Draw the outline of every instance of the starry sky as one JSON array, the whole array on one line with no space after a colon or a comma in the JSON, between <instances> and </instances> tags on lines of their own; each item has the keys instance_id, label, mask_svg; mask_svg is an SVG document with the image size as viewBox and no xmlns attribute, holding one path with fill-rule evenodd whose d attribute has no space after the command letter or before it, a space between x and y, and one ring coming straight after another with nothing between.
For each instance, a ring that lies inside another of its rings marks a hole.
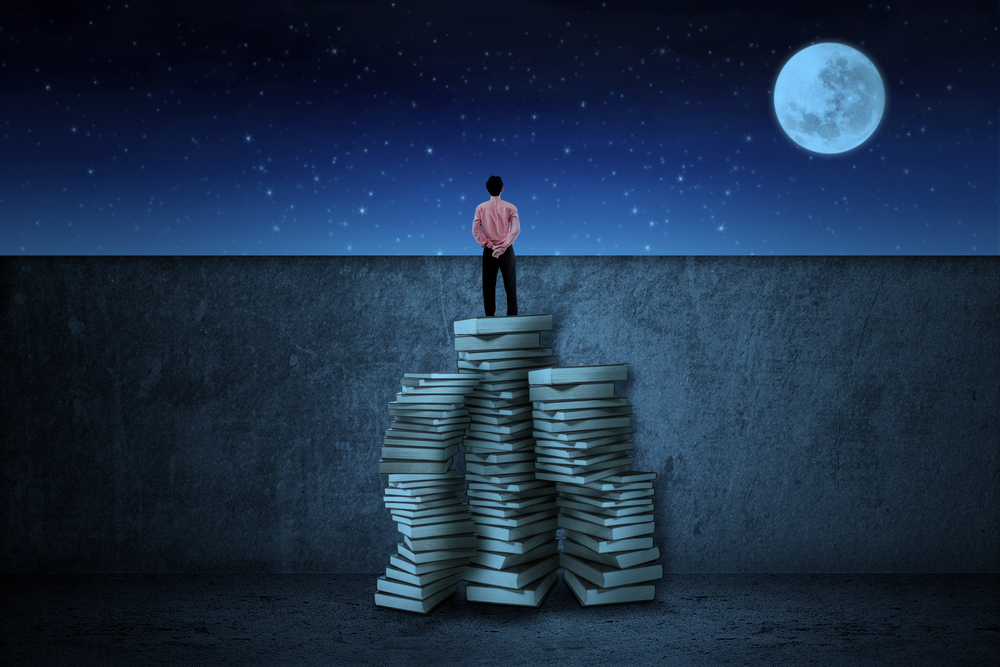
<instances>
[{"instance_id":1,"label":"starry sky","mask_svg":"<svg viewBox=\"0 0 1000 667\"><path fill-rule=\"evenodd\" d=\"M521 232L513 247L518 255L994 255L1000 253L998 213L998 16L995 2L772 2L756 5L708 0L687 3L516 0L504 2L198 0L121 2L6 0L0 10L0 255L481 255L471 231L476 206L490 198L484 183L495 173L505 182L501 198L518 206ZM790 141L775 119L771 94L782 65L800 49L826 40L848 44L868 56L882 75L887 101L882 123L865 144L842 155L813 154Z\"/></svg>"}]
</instances>

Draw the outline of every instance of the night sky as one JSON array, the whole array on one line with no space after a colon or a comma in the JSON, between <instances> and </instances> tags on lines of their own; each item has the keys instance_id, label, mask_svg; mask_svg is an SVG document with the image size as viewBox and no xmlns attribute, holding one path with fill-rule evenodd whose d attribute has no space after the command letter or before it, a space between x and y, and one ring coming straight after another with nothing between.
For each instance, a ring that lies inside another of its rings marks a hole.
<instances>
[{"instance_id":1,"label":"night sky","mask_svg":"<svg viewBox=\"0 0 1000 667\"><path fill-rule=\"evenodd\" d=\"M475 207L490 198L484 184L494 173L504 180L503 198L519 207L521 232L513 247L518 255L854 255L997 254L1000 250L998 214L998 20L996 3L784 3L664 2L259 1L65 2L5 0L0 11L0 131L0 255L481 255L471 232ZM775 119L770 93L781 67L796 51L825 40L860 49L880 70L886 90L886 114L871 139L840 156L811 153L788 140Z\"/></svg>"}]
</instances>

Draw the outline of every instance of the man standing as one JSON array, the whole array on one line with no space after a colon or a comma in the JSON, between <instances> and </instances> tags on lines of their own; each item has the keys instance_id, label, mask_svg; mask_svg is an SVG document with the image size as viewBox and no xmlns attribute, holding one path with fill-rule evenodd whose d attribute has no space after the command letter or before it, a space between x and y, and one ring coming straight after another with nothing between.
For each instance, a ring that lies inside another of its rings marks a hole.
<instances>
[{"instance_id":1,"label":"man standing","mask_svg":"<svg viewBox=\"0 0 1000 667\"><path fill-rule=\"evenodd\" d=\"M488 179L486 186L491 199L476 207L472 234L483 249L483 265L482 282L485 313L489 318L495 315L495 287L497 271L501 272L508 303L507 316L517 316L515 256L512 245L520 230L517 208L513 204L501 200L500 195L503 190L503 183L500 177L493 175Z\"/></svg>"}]
</instances>

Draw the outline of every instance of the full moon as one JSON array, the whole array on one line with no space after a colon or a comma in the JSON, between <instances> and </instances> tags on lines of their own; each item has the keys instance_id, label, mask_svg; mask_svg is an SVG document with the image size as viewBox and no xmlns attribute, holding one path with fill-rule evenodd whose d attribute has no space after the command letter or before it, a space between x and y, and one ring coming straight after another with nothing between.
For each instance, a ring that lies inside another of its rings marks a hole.
<instances>
[{"instance_id":1,"label":"full moon","mask_svg":"<svg viewBox=\"0 0 1000 667\"><path fill-rule=\"evenodd\" d=\"M857 147L870 137L881 120L885 104L885 92L880 74L871 61L854 48L838 43L821 43L802 49L789 59L780 72L774 86L773 103L777 119L785 133L797 144L813 152L827 154L841 153Z\"/></svg>"}]
</instances>

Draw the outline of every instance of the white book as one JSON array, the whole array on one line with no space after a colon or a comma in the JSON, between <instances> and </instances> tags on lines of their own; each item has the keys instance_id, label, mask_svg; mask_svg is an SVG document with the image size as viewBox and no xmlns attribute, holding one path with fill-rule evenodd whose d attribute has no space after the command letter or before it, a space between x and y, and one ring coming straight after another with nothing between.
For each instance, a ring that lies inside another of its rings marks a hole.
<instances>
[{"instance_id":1,"label":"white book","mask_svg":"<svg viewBox=\"0 0 1000 667\"><path fill-rule=\"evenodd\" d=\"M465 427L468 428L475 424L485 424L493 426L509 426L526 422L530 424L534 422L530 415L526 413L517 415L503 416L496 415L492 416L475 413L471 415L470 423Z\"/></svg>"},{"instance_id":2,"label":"white book","mask_svg":"<svg viewBox=\"0 0 1000 667\"><path fill-rule=\"evenodd\" d=\"M617 460L631 453L631 447L617 451L607 452L600 454L593 454L587 455L583 453L571 458L545 456L540 454L536 458L537 463L541 463L574 468L577 469L595 465L607 461L612 461Z\"/></svg>"},{"instance_id":3,"label":"white book","mask_svg":"<svg viewBox=\"0 0 1000 667\"><path fill-rule=\"evenodd\" d=\"M397 483L392 483L383 491L387 495L410 496L416 496L428 493L433 493L449 491L457 491L461 489L465 481L457 478L455 480L441 481L424 481Z\"/></svg>"},{"instance_id":4,"label":"white book","mask_svg":"<svg viewBox=\"0 0 1000 667\"><path fill-rule=\"evenodd\" d=\"M613 568L626 568L657 560L660 554L657 546L646 549L640 549L632 551L612 553L599 553L591 550L571 539L567 538L562 541L563 553L572 555L579 558L599 563Z\"/></svg>"},{"instance_id":5,"label":"white book","mask_svg":"<svg viewBox=\"0 0 1000 667\"><path fill-rule=\"evenodd\" d=\"M383 503L405 503L419 505L423 503L427 503L447 498L459 498L457 491L449 490L439 492L433 492L422 495L405 496L383 495Z\"/></svg>"},{"instance_id":6,"label":"white book","mask_svg":"<svg viewBox=\"0 0 1000 667\"><path fill-rule=\"evenodd\" d=\"M458 351L458 359L466 361L498 360L504 359L519 358L552 356L552 348L535 348L533 349L509 350L504 350L480 352L474 352Z\"/></svg>"},{"instance_id":7,"label":"white book","mask_svg":"<svg viewBox=\"0 0 1000 667\"><path fill-rule=\"evenodd\" d=\"M470 420L468 416L447 418L420 417L403 415L393 415L393 427L398 426L402 428L408 428L412 429L414 425L429 426L463 426L468 424Z\"/></svg>"},{"instance_id":8,"label":"white book","mask_svg":"<svg viewBox=\"0 0 1000 667\"><path fill-rule=\"evenodd\" d=\"M546 502L536 504L526 508L510 509L484 505L480 504L482 501L475 503L470 502L469 508L474 517L479 516L493 517L505 519L515 519L523 515L527 512L555 511L557 508L556 500L553 499Z\"/></svg>"},{"instance_id":9,"label":"white book","mask_svg":"<svg viewBox=\"0 0 1000 667\"><path fill-rule=\"evenodd\" d=\"M644 504L621 507L599 507L572 499L566 496L561 495L557 501L558 506L589 513L596 516L621 517L639 515L652 515L654 511L654 505L651 501Z\"/></svg>"},{"instance_id":10,"label":"white book","mask_svg":"<svg viewBox=\"0 0 1000 667\"><path fill-rule=\"evenodd\" d=\"M529 376L529 383L533 385L547 385L570 384L623 381L627 379L627 364L616 364L614 365L580 366L574 367L555 367L534 371Z\"/></svg>"},{"instance_id":11,"label":"white book","mask_svg":"<svg viewBox=\"0 0 1000 667\"><path fill-rule=\"evenodd\" d=\"M429 537L427 538L413 538L404 534L404 544L409 550L414 552L423 551L437 551L450 549L461 550L478 547L478 538L474 532L467 534Z\"/></svg>"},{"instance_id":12,"label":"white book","mask_svg":"<svg viewBox=\"0 0 1000 667\"><path fill-rule=\"evenodd\" d=\"M449 460L458 453L458 445L456 444L446 448L434 447L415 447L393 446L383 446L381 452L382 460L390 460L441 461Z\"/></svg>"},{"instance_id":13,"label":"white book","mask_svg":"<svg viewBox=\"0 0 1000 667\"><path fill-rule=\"evenodd\" d=\"M390 554L390 564L395 568L409 573L415 575L422 575L433 572L446 571L455 568L460 567L464 568L470 561L470 557L454 558L436 561L432 561L420 564L413 562L399 554Z\"/></svg>"},{"instance_id":14,"label":"white book","mask_svg":"<svg viewBox=\"0 0 1000 667\"><path fill-rule=\"evenodd\" d=\"M536 479L577 484L585 484L602 478L610 474L627 471L627 464L623 466L594 471L581 475L570 475L540 470L536 468L535 475Z\"/></svg>"},{"instance_id":15,"label":"white book","mask_svg":"<svg viewBox=\"0 0 1000 667\"><path fill-rule=\"evenodd\" d=\"M462 549L447 549L413 552L405 543L401 542L397 544L397 550L400 555L408 561L414 563L418 566L430 564L438 562L463 558L471 558L477 555L478 550L476 545Z\"/></svg>"},{"instance_id":16,"label":"white book","mask_svg":"<svg viewBox=\"0 0 1000 667\"><path fill-rule=\"evenodd\" d=\"M464 569L463 579L468 582L513 589L523 588L528 584L556 570L560 564L560 555L556 553L538 560L524 563L502 570L487 568L472 563Z\"/></svg>"},{"instance_id":17,"label":"white book","mask_svg":"<svg viewBox=\"0 0 1000 667\"><path fill-rule=\"evenodd\" d=\"M384 500L384 506L389 509L410 510L414 511L445 507L451 507L461 502L460 497L452 496L430 501L416 502L411 499L393 499L392 501Z\"/></svg>"},{"instance_id":18,"label":"white book","mask_svg":"<svg viewBox=\"0 0 1000 667\"><path fill-rule=\"evenodd\" d=\"M453 409L464 406L464 397L444 394L418 394L396 393L396 402L403 405L410 404L447 405L454 405Z\"/></svg>"},{"instance_id":19,"label":"white book","mask_svg":"<svg viewBox=\"0 0 1000 667\"><path fill-rule=\"evenodd\" d=\"M422 387L445 386L454 386L477 387L480 383L479 379L472 377L468 374L460 373L454 374L441 374L446 375L454 376L454 379L441 379L416 377L405 375L400 382L401 386L417 386Z\"/></svg>"},{"instance_id":20,"label":"white book","mask_svg":"<svg viewBox=\"0 0 1000 667\"><path fill-rule=\"evenodd\" d=\"M616 455L592 464L588 465L575 466L564 463L553 463L540 461L536 460L534 464L536 470L573 476L582 476L587 475L592 472L613 469L617 472L622 467L627 467L632 461L632 457L617 455Z\"/></svg>"},{"instance_id":21,"label":"white book","mask_svg":"<svg viewBox=\"0 0 1000 667\"><path fill-rule=\"evenodd\" d=\"M618 485L627 485L644 482L650 482L656 479L657 473L652 472L631 471L625 474L618 475L602 480L602 490L620 490L616 488L605 488L603 487Z\"/></svg>"},{"instance_id":22,"label":"white book","mask_svg":"<svg viewBox=\"0 0 1000 667\"><path fill-rule=\"evenodd\" d=\"M552 421L539 418L533 419L534 429L554 433L564 433L597 430L604 430L629 426L631 422L631 416L616 417L608 417L567 421Z\"/></svg>"},{"instance_id":23,"label":"white book","mask_svg":"<svg viewBox=\"0 0 1000 667\"><path fill-rule=\"evenodd\" d=\"M453 462L452 457L447 460L441 462L423 461L415 461L384 459L379 460L379 473L385 474L428 473L443 473L450 469Z\"/></svg>"},{"instance_id":24,"label":"white book","mask_svg":"<svg viewBox=\"0 0 1000 667\"><path fill-rule=\"evenodd\" d=\"M555 421L565 421L626 415L632 414L632 406L626 405L627 406L589 409L579 409L548 411L538 410L532 410L532 418L544 419Z\"/></svg>"},{"instance_id":25,"label":"white book","mask_svg":"<svg viewBox=\"0 0 1000 667\"><path fill-rule=\"evenodd\" d=\"M464 572L467 566L465 564L446 569L428 572L424 574L416 575L401 569L391 566L387 567L385 576L389 579L414 586L422 587L426 587L435 582L447 577L453 576L457 572Z\"/></svg>"},{"instance_id":26,"label":"white book","mask_svg":"<svg viewBox=\"0 0 1000 667\"><path fill-rule=\"evenodd\" d=\"M391 512L393 520L398 524L413 527L450 522L456 522L466 520L472 520L472 516L467 506L463 505L464 510L450 514L438 515L432 515L421 517L409 517L404 515L398 514L398 510Z\"/></svg>"},{"instance_id":27,"label":"white book","mask_svg":"<svg viewBox=\"0 0 1000 667\"><path fill-rule=\"evenodd\" d=\"M503 464L527 461L533 461L536 457L534 453L531 449L515 452L497 452L479 453L476 448L466 446L465 460L485 465L490 464Z\"/></svg>"},{"instance_id":28,"label":"white book","mask_svg":"<svg viewBox=\"0 0 1000 667\"><path fill-rule=\"evenodd\" d=\"M533 420L527 419L520 422L503 425L493 425L476 422L472 422L466 432L471 437L480 437L484 434L513 435L516 434L523 438L525 434L530 433L533 425Z\"/></svg>"},{"instance_id":29,"label":"white book","mask_svg":"<svg viewBox=\"0 0 1000 667\"><path fill-rule=\"evenodd\" d=\"M648 487L625 491L602 491L583 485L555 484L559 492L577 496L591 498L593 502L602 504L606 502L614 503L628 501L639 500L653 495L654 491L650 483Z\"/></svg>"},{"instance_id":30,"label":"white book","mask_svg":"<svg viewBox=\"0 0 1000 667\"><path fill-rule=\"evenodd\" d=\"M505 475L480 475L468 471L465 478L471 482L485 483L499 485L507 485L522 482L536 481L537 471L535 472L521 473Z\"/></svg>"},{"instance_id":31,"label":"white book","mask_svg":"<svg viewBox=\"0 0 1000 667\"><path fill-rule=\"evenodd\" d=\"M480 464L466 459L466 471L482 475L498 475L520 473L528 473L535 470L535 461L531 460L518 462L499 464Z\"/></svg>"},{"instance_id":32,"label":"white book","mask_svg":"<svg viewBox=\"0 0 1000 667\"><path fill-rule=\"evenodd\" d=\"M425 586L417 586L390 579L383 575L378 578L376 587L379 591L399 596L420 600L424 600L462 580L462 571L456 573Z\"/></svg>"},{"instance_id":33,"label":"white book","mask_svg":"<svg viewBox=\"0 0 1000 667\"><path fill-rule=\"evenodd\" d=\"M479 383L477 381L474 385L468 386L448 386L444 385L422 386L401 385L404 394L418 394L449 395L467 395L476 390Z\"/></svg>"},{"instance_id":34,"label":"white book","mask_svg":"<svg viewBox=\"0 0 1000 667\"><path fill-rule=\"evenodd\" d=\"M633 602L652 601L655 597L655 584L641 584L608 589L603 589L576 576L572 571L564 569L564 580L582 606L592 606L608 604L617 604Z\"/></svg>"},{"instance_id":35,"label":"white book","mask_svg":"<svg viewBox=\"0 0 1000 667\"><path fill-rule=\"evenodd\" d=\"M631 537L636 537L653 534L655 526L653 521L620 526L602 526L590 521L560 513L558 517L559 527L571 530L605 540L618 540Z\"/></svg>"},{"instance_id":36,"label":"white book","mask_svg":"<svg viewBox=\"0 0 1000 667\"><path fill-rule=\"evenodd\" d=\"M420 519L428 517L453 514L457 511L458 507L468 507L456 496L454 505L417 510L393 508L390 510L394 520L398 521L405 517L409 519Z\"/></svg>"},{"instance_id":37,"label":"white book","mask_svg":"<svg viewBox=\"0 0 1000 667\"><path fill-rule=\"evenodd\" d=\"M416 482L421 482L437 480L461 480L457 477L457 473L455 469L450 469L442 474L389 474L389 484L396 484Z\"/></svg>"},{"instance_id":38,"label":"white book","mask_svg":"<svg viewBox=\"0 0 1000 667\"><path fill-rule=\"evenodd\" d=\"M552 539L524 554L513 554L497 553L481 550L469 562L496 570L505 569L524 563L535 561L544 557L559 553L557 540Z\"/></svg>"},{"instance_id":39,"label":"white book","mask_svg":"<svg viewBox=\"0 0 1000 667\"><path fill-rule=\"evenodd\" d=\"M427 613L436 607L451 595L457 590L457 584L445 588L429 598L422 600L399 596L380 591L375 593L375 604L378 606L419 613Z\"/></svg>"},{"instance_id":40,"label":"white book","mask_svg":"<svg viewBox=\"0 0 1000 667\"><path fill-rule=\"evenodd\" d=\"M542 545L548 542L556 540L555 533L555 529L548 531L544 531L537 534L518 540L511 541L499 539L495 539L480 537L478 541L478 549L482 551L487 551L495 553L512 554L518 555L528 553Z\"/></svg>"},{"instance_id":41,"label":"white book","mask_svg":"<svg viewBox=\"0 0 1000 667\"><path fill-rule=\"evenodd\" d=\"M532 402L561 401L576 399L614 398L614 382L598 383L530 386L529 397Z\"/></svg>"},{"instance_id":42,"label":"white book","mask_svg":"<svg viewBox=\"0 0 1000 667\"><path fill-rule=\"evenodd\" d=\"M602 539L562 526L566 537L580 544L597 553L617 553L653 548L653 537L649 535L613 540Z\"/></svg>"},{"instance_id":43,"label":"white book","mask_svg":"<svg viewBox=\"0 0 1000 667\"><path fill-rule=\"evenodd\" d=\"M455 351L485 351L530 348L539 348L539 333L533 333L512 333L492 335L456 335L454 345Z\"/></svg>"},{"instance_id":44,"label":"white book","mask_svg":"<svg viewBox=\"0 0 1000 667\"><path fill-rule=\"evenodd\" d=\"M561 401L538 401L533 403L534 409L539 411L548 412L554 412L568 410L576 410L588 408L604 408L628 406L627 398L616 398L584 399Z\"/></svg>"},{"instance_id":45,"label":"white book","mask_svg":"<svg viewBox=\"0 0 1000 667\"><path fill-rule=\"evenodd\" d=\"M521 494L532 495L525 493L532 490L547 489L546 493L550 493L554 485L547 482L532 479L528 482L511 484L488 484L472 482L469 483L469 489L492 493L505 494ZM502 497L498 500L506 500L510 497Z\"/></svg>"},{"instance_id":46,"label":"white book","mask_svg":"<svg viewBox=\"0 0 1000 667\"><path fill-rule=\"evenodd\" d=\"M465 374L437 373L404 373L404 378L413 379L418 379L428 381L448 381L457 380L463 382L469 380L469 376Z\"/></svg>"},{"instance_id":47,"label":"white book","mask_svg":"<svg viewBox=\"0 0 1000 667\"><path fill-rule=\"evenodd\" d=\"M418 409L411 406L405 407L395 407L399 405L393 402L389 404L389 411L392 416L409 416L435 418L452 418L464 416L468 414L468 410L464 405L460 408L451 410L428 410Z\"/></svg>"},{"instance_id":48,"label":"white book","mask_svg":"<svg viewBox=\"0 0 1000 667\"><path fill-rule=\"evenodd\" d=\"M560 514L564 516L578 518L592 523L598 526L609 527L622 527L637 524L654 523L654 515L650 513L641 514L617 517L603 516L590 511L581 511L560 506Z\"/></svg>"},{"instance_id":49,"label":"white book","mask_svg":"<svg viewBox=\"0 0 1000 667\"><path fill-rule=\"evenodd\" d=\"M465 441L465 445L467 449L471 447L475 451L479 452L484 451L510 452L519 451L531 451L535 445L536 441L529 433L529 437L516 436L513 440L508 437L505 441L496 441L468 436Z\"/></svg>"},{"instance_id":50,"label":"white book","mask_svg":"<svg viewBox=\"0 0 1000 667\"><path fill-rule=\"evenodd\" d=\"M658 562L645 563L624 569L599 563L592 563L563 551L560 556L560 564L565 570L569 570L578 576L591 582L602 588L612 588L620 586L628 586L640 583L658 580L662 578L662 565Z\"/></svg>"},{"instance_id":51,"label":"white book","mask_svg":"<svg viewBox=\"0 0 1000 667\"><path fill-rule=\"evenodd\" d=\"M405 536L413 540L428 539L459 535L464 535L473 531L476 525L467 513L461 520L412 526L397 521L397 530Z\"/></svg>"},{"instance_id":52,"label":"white book","mask_svg":"<svg viewBox=\"0 0 1000 667\"><path fill-rule=\"evenodd\" d=\"M514 528L487 525L480 523L474 523L474 532L479 538L504 541L515 541L540 534L553 535L558 526L557 517L552 517ZM600 528L604 531L609 529Z\"/></svg>"},{"instance_id":53,"label":"white book","mask_svg":"<svg viewBox=\"0 0 1000 667\"><path fill-rule=\"evenodd\" d=\"M548 593L556 583L558 576L558 569L551 572L546 576L518 590L471 583L466 585L466 597L468 601L497 604L536 607L540 606Z\"/></svg>"},{"instance_id":54,"label":"white book","mask_svg":"<svg viewBox=\"0 0 1000 667\"><path fill-rule=\"evenodd\" d=\"M632 433L631 426L617 428L580 432L556 433L539 430L533 430L532 435L536 438L536 442L556 441L565 445L577 448L587 448L595 445L599 442L609 442L613 436L619 436Z\"/></svg>"},{"instance_id":55,"label":"white book","mask_svg":"<svg viewBox=\"0 0 1000 667\"><path fill-rule=\"evenodd\" d=\"M514 517L504 518L481 513L480 508L476 507L471 510L472 519L479 525L496 526L507 528L516 528L528 525L544 519L557 516L557 510L556 506L549 509L541 510L519 515Z\"/></svg>"},{"instance_id":56,"label":"white book","mask_svg":"<svg viewBox=\"0 0 1000 667\"><path fill-rule=\"evenodd\" d=\"M576 448L555 446L548 446L536 444L534 451L537 456L572 460L576 460L582 457L603 455L615 452L626 452L632 449L633 444L628 438L628 436L620 436L623 440L604 446L584 449L580 448Z\"/></svg>"},{"instance_id":57,"label":"white book","mask_svg":"<svg viewBox=\"0 0 1000 667\"><path fill-rule=\"evenodd\" d=\"M460 369L468 369L488 371L502 370L516 368L525 368L529 367L533 369L557 363L557 356L551 356L543 357L536 356L532 357L504 359L500 360L465 360L459 359L457 363Z\"/></svg>"},{"instance_id":58,"label":"white book","mask_svg":"<svg viewBox=\"0 0 1000 667\"><path fill-rule=\"evenodd\" d=\"M464 432L460 431L453 434L449 434L447 439L425 438L421 438L406 436L385 437L382 444L389 446L416 447L425 448L434 448L441 449L462 444ZM397 434L402 434L402 431L396 431Z\"/></svg>"},{"instance_id":59,"label":"white book","mask_svg":"<svg viewBox=\"0 0 1000 667\"><path fill-rule=\"evenodd\" d=\"M536 315L473 318L453 321L453 331L455 335L484 335L489 334L546 331L552 330L552 315L548 314Z\"/></svg>"}]
</instances>

